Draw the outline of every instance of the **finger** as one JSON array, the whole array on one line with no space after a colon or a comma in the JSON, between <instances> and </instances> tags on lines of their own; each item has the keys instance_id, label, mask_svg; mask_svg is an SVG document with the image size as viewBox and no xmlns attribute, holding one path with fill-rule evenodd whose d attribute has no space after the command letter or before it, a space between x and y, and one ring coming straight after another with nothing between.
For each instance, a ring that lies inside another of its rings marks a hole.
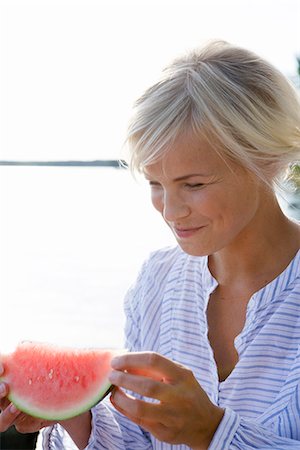
<instances>
[{"instance_id":1,"label":"finger","mask_svg":"<svg viewBox=\"0 0 300 450\"><path fill-rule=\"evenodd\" d=\"M17 418L21 413L12 403L0 413L0 432L6 431L10 426L12 426Z\"/></svg>"},{"instance_id":2,"label":"finger","mask_svg":"<svg viewBox=\"0 0 300 450\"><path fill-rule=\"evenodd\" d=\"M0 377L4 372L4 367L1 361L0 362Z\"/></svg>"},{"instance_id":3,"label":"finger","mask_svg":"<svg viewBox=\"0 0 300 450\"><path fill-rule=\"evenodd\" d=\"M4 410L6 408L7 408L10 403L10 401L6 398L2 399L1 398L0 405L0 412Z\"/></svg>"},{"instance_id":4,"label":"finger","mask_svg":"<svg viewBox=\"0 0 300 450\"><path fill-rule=\"evenodd\" d=\"M0 410L3 411L10 403L10 402L7 397L8 393L8 387L6 383L0 383Z\"/></svg>"},{"instance_id":5,"label":"finger","mask_svg":"<svg viewBox=\"0 0 300 450\"><path fill-rule=\"evenodd\" d=\"M32 433L38 431L42 428L46 426L47 426L48 422L38 419L36 419L26 415L23 415L23 417L18 417L15 422L14 424L17 431L21 433Z\"/></svg>"},{"instance_id":6,"label":"finger","mask_svg":"<svg viewBox=\"0 0 300 450\"><path fill-rule=\"evenodd\" d=\"M6 397L8 393L8 389L7 385L3 382L1 382L0 385L0 398L2 398Z\"/></svg>"},{"instance_id":7,"label":"finger","mask_svg":"<svg viewBox=\"0 0 300 450\"><path fill-rule=\"evenodd\" d=\"M163 401L165 401L169 398L171 393L171 386L162 382L151 379L144 376L137 375L126 372L116 371L112 371L109 377L109 381L115 386L122 387L132 391L143 396Z\"/></svg>"},{"instance_id":8,"label":"finger","mask_svg":"<svg viewBox=\"0 0 300 450\"><path fill-rule=\"evenodd\" d=\"M0 409L1 411L5 409L10 403L10 402L7 397L8 393L8 387L5 382L4 384L3 382L1 383L0 384Z\"/></svg>"},{"instance_id":9,"label":"finger","mask_svg":"<svg viewBox=\"0 0 300 450\"><path fill-rule=\"evenodd\" d=\"M170 381L174 378L182 375L182 370L184 367L157 353L153 352L133 352L117 356L111 360L111 365L113 369L131 372L146 375L150 377L162 379L164 381Z\"/></svg>"},{"instance_id":10,"label":"finger","mask_svg":"<svg viewBox=\"0 0 300 450\"><path fill-rule=\"evenodd\" d=\"M7 408L10 403L10 401L6 396L4 399L3 397L0 401L0 411L2 411L6 408Z\"/></svg>"},{"instance_id":11,"label":"finger","mask_svg":"<svg viewBox=\"0 0 300 450\"><path fill-rule=\"evenodd\" d=\"M125 415L136 423L141 424L149 421L152 422L159 422L163 418L163 414L160 407L160 403L150 403L136 398L132 396L118 388L115 388L110 398L111 402L118 411Z\"/></svg>"},{"instance_id":12,"label":"finger","mask_svg":"<svg viewBox=\"0 0 300 450\"><path fill-rule=\"evenodd\" d=\"M21 433L31 433L36 432L43 428L47 426L53 425L57 422L51 421L49 421L38 418L36 418L24 413L21 413L17 418L14 423L14 425L17 431Z\"/></svg>"}]
</instances>

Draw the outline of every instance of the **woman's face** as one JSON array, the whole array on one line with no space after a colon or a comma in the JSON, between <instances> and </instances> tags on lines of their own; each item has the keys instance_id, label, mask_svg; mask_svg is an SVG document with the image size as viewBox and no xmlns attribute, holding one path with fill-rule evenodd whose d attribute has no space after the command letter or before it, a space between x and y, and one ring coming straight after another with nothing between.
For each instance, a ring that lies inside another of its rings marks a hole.
<instances>
[{"instance_id":1,"label":"woman's face","mask_svg":"<svg viewBox=\"0 0 300 450\"><path fill-rule=\"evenodd\" d=\"M186 253L197 256L209 255L225 247L247 238L247 234L259 213L259 209L262 202L260 184L257 179L239 166L222 159L206 141L188 137L179 139L173 147L157 162L145 167L145 176L149 181L151 189L151 197L153 205L162 215L164 219L173 232L178 243Z\"/></svg>"}]
</instances>

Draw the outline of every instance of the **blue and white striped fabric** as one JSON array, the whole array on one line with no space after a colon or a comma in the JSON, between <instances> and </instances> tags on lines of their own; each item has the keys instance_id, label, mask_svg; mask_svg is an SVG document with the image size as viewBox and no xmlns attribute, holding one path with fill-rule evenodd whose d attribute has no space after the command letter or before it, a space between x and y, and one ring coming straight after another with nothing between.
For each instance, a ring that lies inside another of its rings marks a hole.
<instances>
[{"instance_id":1,"label":"blue and white striped fabric","mask_svg":"<svg viewBox=\"0 0 300 450\"><path fill-rule=\"evenodd\" d=\"M191 257L176 247L155 252L144 265L134 287L129 291L125 300L127 349L134 351L151 350L160 353L191 368L199 382L214 403L225 409L225 414L208 450L223 450L274 449L281 450L300 449L300 250L286 269L275 280L253 295L248 304L245 326L235 343L239 356L239 362L228 378L220 384L212 351L207 336L206 308L210 294L218 285L207 268L207 257ZM187 450L186 445L170 445L159 441L116 412L107 400L93 408L93 429L87 449L128 450ZM43 449L70 449L73 445L59 425L44 431Z\"/></svg>"}]
</instances>

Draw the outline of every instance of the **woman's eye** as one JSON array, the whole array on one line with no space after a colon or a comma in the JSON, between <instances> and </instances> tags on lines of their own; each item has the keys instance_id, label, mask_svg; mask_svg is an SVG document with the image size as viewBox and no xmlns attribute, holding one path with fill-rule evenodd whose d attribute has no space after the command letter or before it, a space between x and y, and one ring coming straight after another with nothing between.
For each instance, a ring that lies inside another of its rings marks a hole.
<instances>
[{"instance_id":1,"label":"woman's eye","mask_svg":"<svg viewBox=\"0 0 300 450\"><path fill-rule=\"evenodd\" d=\"M149 186L152 188L159 188L161 185L158 183L153 181L149 181Z\"/></svg>"},{"instance_id":2,"label":"woman's eye","mask_svg":"<svg viewBox=\"0 0 300 450\"><path fill-rule=\"evenodd\" d=\"M185 186L190 189L194 189L201 188L205 185L201 183L192 184L188 183L187 182Z\"/></svg>"}]
</instances>

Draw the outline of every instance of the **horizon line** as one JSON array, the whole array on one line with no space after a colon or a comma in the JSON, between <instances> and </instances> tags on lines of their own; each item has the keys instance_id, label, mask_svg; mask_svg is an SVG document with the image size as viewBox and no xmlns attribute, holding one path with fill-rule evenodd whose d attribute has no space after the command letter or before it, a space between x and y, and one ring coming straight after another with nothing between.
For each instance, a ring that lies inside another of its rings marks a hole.
<instances>
[{"instance_id":1,"label":"horizon line","mask_svg":"<svg viewBox=\"0 0 300 450\"><path fill-rule=\"evenodd\" d=\"M86 166L93 167L112 167L122 169L127 168L126 162L122 160L112 159L110 160L98 160L84 161L80 160L48 161L29 161L7 160L0 160L0 165L5 166L83 166L88 167Z\"/></svg>"}]
</instances>

